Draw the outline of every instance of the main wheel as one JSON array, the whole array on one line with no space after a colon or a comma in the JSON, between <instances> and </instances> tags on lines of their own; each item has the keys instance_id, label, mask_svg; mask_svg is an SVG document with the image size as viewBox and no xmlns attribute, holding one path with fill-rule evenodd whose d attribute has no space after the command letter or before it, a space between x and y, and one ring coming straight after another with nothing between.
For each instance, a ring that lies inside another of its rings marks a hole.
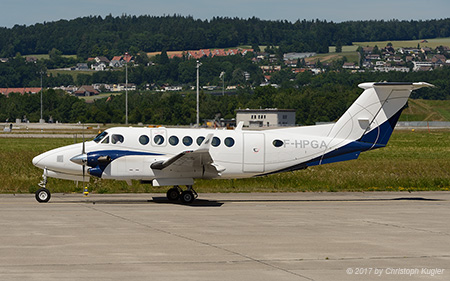
<instances>
[{"instance_id":1,"label":"main wheel","mask_svg":"<svg viewBox=\"0 0 450 281\"><path fill-rule=\"evenodd\" d=\"M178 200L179 196L180 198L180 193L178 189L179 188L174 187L174 188L169 189L166 194L167 195L167 199L170 201L174 201Z\"/></svg>"},{"instance_id":2,"label":"main wheel","mask_svg":"<svg viewBox=\"0 0 450 281\"><path fill-rule=\"evenodd\" d=\"M51 195L50 191L45 188L41 188L36 191L35 196L36 200L40 203L45 203L49 201L51 197Z\"/></svg>"},{"instance_id":3,"label":"main wheel","mask_svg":"<svg viewBox=\"0 0 450 281\"><path fill-rule=\"evenodd\" d=\"M192 203L195 199L193 192L189 190L182 191L180 199L182 203L188 204Z\"/></svg>"}]
</instances>

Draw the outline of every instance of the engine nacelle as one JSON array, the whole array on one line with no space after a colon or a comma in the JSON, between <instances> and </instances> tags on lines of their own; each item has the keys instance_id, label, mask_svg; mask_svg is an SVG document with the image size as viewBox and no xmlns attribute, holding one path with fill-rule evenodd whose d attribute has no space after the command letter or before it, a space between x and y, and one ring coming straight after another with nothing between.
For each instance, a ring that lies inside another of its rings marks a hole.
<instances>
[{"instance_id":1,"label":"engine nacelle","mask_svg":"<svg viewBox=\"0 0 450 281\"><path fill-rule=\"evenodd\" d=\"M94 176L100 178L101 178L103 172L103 168L102 170L98 165L97 167L88 169L88 173L92 176Z\"/></svg>"}]
</instances>

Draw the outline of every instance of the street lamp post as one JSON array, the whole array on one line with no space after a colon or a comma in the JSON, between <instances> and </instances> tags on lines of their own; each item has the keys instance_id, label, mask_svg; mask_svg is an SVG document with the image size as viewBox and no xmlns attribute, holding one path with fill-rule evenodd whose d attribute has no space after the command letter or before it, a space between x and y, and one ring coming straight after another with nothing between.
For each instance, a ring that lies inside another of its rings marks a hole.
<instances>
[{"instance_id":1,"label":"street lamp post","mask_svg":"<svg viewBox=\"0 0 450 281\"><path fill-rule=\"evenodd\" d=\"M197 80L196 89L197 87L196 98L197 102L196 109L197 112L196 117L196 127L199 128L199 68L202 64L198 61L196 66L197 70L196 75L197 73Z\"/></svg>"}]
</instances>

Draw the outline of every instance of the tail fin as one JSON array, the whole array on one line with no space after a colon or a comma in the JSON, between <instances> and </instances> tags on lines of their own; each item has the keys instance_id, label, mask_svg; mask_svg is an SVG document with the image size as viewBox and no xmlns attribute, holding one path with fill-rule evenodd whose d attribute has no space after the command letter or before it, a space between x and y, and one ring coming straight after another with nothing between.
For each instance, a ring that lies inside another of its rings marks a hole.
<instances>
[{"instance_id":1,"label":"tail fin","mask_svg":"<svg viewBox=\"0 0 450 281\"><path fill-rule=\"evenodd\" d=\"M424 87L430 87L434 85L423 82L415 83L381 82L383 83L364 83L357 85L365 90L337 122L330 132L329 136L333 138L334 145L341 140L359 141L366 143L373 144L372 147L377 146L385 146L388 141L406 103L412 91Z\"/></svg>"}]
</instances>

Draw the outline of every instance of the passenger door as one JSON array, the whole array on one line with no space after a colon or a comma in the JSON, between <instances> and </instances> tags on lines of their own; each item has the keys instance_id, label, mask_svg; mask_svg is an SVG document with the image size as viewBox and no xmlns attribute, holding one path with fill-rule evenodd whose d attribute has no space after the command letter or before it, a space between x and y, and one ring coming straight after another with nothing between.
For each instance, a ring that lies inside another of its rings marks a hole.
<instances>
[{"instance_id":1,"label":"passenger door","mask_svg":"<svg viewBox=\"0 0 450 281\"><path fill-rule=\"evenodd\" d=\"M244 133L243 152L243 172L264 172L265 150L265 138L263 133Z\"/></svg>"}]
</instances>

